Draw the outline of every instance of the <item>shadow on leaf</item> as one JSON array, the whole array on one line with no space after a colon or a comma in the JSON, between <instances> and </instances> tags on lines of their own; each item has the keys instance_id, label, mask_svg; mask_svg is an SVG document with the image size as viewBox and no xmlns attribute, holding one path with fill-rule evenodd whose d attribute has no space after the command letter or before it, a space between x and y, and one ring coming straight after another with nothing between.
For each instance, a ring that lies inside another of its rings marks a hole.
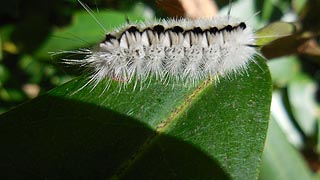
<instances>
[{"instance_id":1,"label":"shadow on leaf","mask_svg":"<svg viewBox=\"0 0 320 180\"><path fill-rule=\"evenodd\" d=\"M113 111L91 104L46 95L29 102L5 114L0 117L0 140L1 144L0 153L0 166L3 178L62 179L108 179L118 173L126 179L228 179L228 175L222 170L217 162L190 144L169 136L160 134L156 140L143 147L149 137L155 135L156 132L136 120ZM133 160L126 171L118 171L121 166L129 160ZM134 159L136 153L141 154L140 158Z\"/></svg>"}]
</instances>

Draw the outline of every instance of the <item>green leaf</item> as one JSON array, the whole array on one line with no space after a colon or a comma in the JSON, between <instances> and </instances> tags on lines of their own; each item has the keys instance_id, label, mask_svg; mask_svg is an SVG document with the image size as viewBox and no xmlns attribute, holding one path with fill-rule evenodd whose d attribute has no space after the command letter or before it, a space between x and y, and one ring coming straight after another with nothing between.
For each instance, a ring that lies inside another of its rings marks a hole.
<instances>
[{"instance_id":1,"label":"green leaf","mask_svg":"<svg viewBox=\"0 0 320 180\"><path fill-rule=\"evenodd\" d=\"M295 34L296 29L295 25L292 23L278 21L269 24L266 26L260 29L256 32L256 37L258 37L257 42L258 45L262 46L267 44L277 39L285 37L293 34L294 32Z\"/></svg>"},{"instance_id":2,"label":"green leaf","mask_svg":"<svg viewBox=\"0 0 320 180\"><path fill-rule=\"evenodd\" d=\"M77 92L86 82L86 78L78 78L57 88L42 96L20 106L0 116L0 152L1 166L9 177L64 179L119 179L229 179L257 179L259 166L267 130L271 97L271 81L268 69L263 58L256 58L254 62L250 63L247 72L221 79L218 83L206 81L193 88L187 88L180 84L165 86L154 79L146 89L131 91L132 85L127 90L117 91L117 82L112 83L110 88L103 93L104 86L102 82L94 90L89 85Z\"/></svg>"},{"instance_id":3,"label":"green leaf","mask_svg":"<svg viewBox=\"0 0 320 180\"><path fill-rule=\"evenodd\" d=\"M286 86L296 78L296 76L301 75L301 64L299 60L296 56L284 56L286 57L275 58L270 61L268 61L268 65L271 73L272 79L275 85L282 88Z\"/></svg>"},{"instance_id":4,"label":"green leaf","mask_svg":"<svg viewBox=\"0 0 320 180\"><path fill-rule=\"evenodd\" d=\"M263 155L262 161L261 172L259 178L261 180L283 180L287 179L294 180L312 180L313 178L311 173L306 163L301 156L297 150L290 144L273 117L271 117L265 149Z\"/></svg>"},{"instance_id":5,"label":"green leaf","mask_svg":"<svg viewBox=\"0 0 320 180\"><path fill-rule=\"evenodd\" d=\"M320 133L318 130L317 133L317 142L316 151L319 155L320 151ZM320 126L320 119L318 116L317 121L317 127L319 130ZM318 175L319 177L320 179L320 175Z\"/></svg>"},{"instance_id":6,"label":"green leaf","mask_svg":"<svg viewBox=\"0 0 320 180\"><path fill-rule=\"evenodd\" d=\"M292 6L295 12L300 13L301 13L301 12L305 6L306 6L308 1L306 0L293 0L292 2Z\"/></svg>"},{"instance_id":7,"label":"green leaf","mask_svg":"<svg viewBox=\"0 0 320 180\"><path fill-rule=\"evenodd\" d=\"M317 85L311 78L305 75L298 74L292 82L288 84L288 96L290 105L292 109L292 113L297 122L299 126L307 136L311 137L316 132L316 128L317 118L319 114L319 108L316 101Z\"/></svg>"}]
</instances>

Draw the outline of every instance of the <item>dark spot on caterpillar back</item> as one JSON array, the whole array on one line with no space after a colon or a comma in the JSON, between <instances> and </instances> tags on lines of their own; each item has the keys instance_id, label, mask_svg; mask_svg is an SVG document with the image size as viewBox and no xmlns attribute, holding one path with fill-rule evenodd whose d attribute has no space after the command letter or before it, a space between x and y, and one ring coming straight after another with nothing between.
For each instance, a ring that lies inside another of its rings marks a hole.
<instances>
[{"instance_id":1,"label":"dark spot on caterpillar back","mask_svg":"<svg viewBox=\"0 0 320 180\"><path fill-rule=\"evenodd\" d=\"M246 28L246 24L243 22L242 21L239 25L240 28L244 30Z\"/></svg>"},{"instance_id":2,"label":"dark spot on caterpillar back","mask_svg":"<svg viewBox=\"0 0 320 180\"><path fill-rule=\"evenodd\" d=\"M165 29L164 26L160 25L157 25L153 27L153 30L159 34L164 32Z\"/></svg>"},{"instance_id":3,"label":"dark spot on caterpillar back","mask_svg":"<svg viewBox=\"0 0 320 180\"><path fill-rule=\"evenodd\" d=\"M191 31L194 32L195 34L199 34L203 33L203 31L200 27L193 27L195 28Z\"/></svg>"},{"instance_id":4,"label":"dark spot on caterpillar back","mask_svg":"<svg viewBox=\"0 0 320 180\"><path fill-rule=\"evenodd\" d=\"M231 32L233 29L234 28L230 25L228 25L224 28L222 29L224 29L228 32Z\"/></svg>"},{"instance_id":5,"label":"dark spot on caterpillar back","mask_svg":"<svg viewBox=\"0 0 320 180\"><path fill-rule=\"evenodd\" d=\"M116 39L116 37L110 34L107 34L105 38L105 41L111 41L112 39Z\"/></svg>"},{"instance_id":6,"label":"dark spot on caterpillar back","mask_svg":"<svg viewBox=\"0 0 320 180\"><path fill-rule=\"evenodd\" d=\"M172 28L172 31L178 34L179 33L181 33L185 30L183 28L179 26L176 26Z\"/></svg>"},{"instance_id":7,"label":"dark spot on caterpillar back","mask_svg":"<svg viewBox=\"0 0 320 180\"><path fill-rule=\"evenodd\" d=\"M136 26L132 26L128 29L126 30L130 33L140 32L138 28Z\"/></svg>"},{"instance_id":8,"label":"dark spot on caterpillar back","mask_svg":"<svg viewBox=\"0 0 320 180\"><path fill-rule=\"evenodd\" d=\"M209 30L210 33L212 34L216 34L218 32L218 28L216 27L211 27Z\"/></svg>"}]
</instances>

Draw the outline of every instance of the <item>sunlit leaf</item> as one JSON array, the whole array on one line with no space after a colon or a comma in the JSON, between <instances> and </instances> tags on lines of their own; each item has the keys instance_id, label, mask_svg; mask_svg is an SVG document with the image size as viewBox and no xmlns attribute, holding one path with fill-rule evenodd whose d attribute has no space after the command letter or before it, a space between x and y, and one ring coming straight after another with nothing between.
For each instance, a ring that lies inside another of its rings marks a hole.
<instances>
[{"instance_id":1,"label":"sunlit leaf","mask_svg":"<svg viewBox=\"0 0 320 180\"><path fill-rule=\"evenodd\" d=\"M104 87L102 83L93 90L90 85L77 92L86 82L86 79L78 78L53 90L46 94L0 116L0 156L2 169L8 177L39 177L53 179L69 178L74 179L105 179L122 177L132 179L256 179L258 175L261 156L263 150L268 124L271 95L271 80L264 58L255 58L256 64L252 62L246 73L234 75L229 78L220 78L220 82L204 82L193 88L187 88L180 84L164 86L162 83L152 80L148 88L132 91L130 86L127 90L117 91L117 82L112 83L110 88L103 92Z\"/></svg>"}]
</instances>

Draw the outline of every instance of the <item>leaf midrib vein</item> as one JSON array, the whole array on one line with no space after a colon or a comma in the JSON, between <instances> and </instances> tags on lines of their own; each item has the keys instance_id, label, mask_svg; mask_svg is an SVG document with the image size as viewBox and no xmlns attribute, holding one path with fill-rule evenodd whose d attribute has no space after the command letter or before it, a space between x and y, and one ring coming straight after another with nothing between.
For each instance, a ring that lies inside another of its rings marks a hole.
<instances>
[{"instance_id":1,"label":"leaf midrib vein","mask_svg":"<svg viewBox=\"0 0 320 180\"><path fill-rule=\"evenodd\" d=\"M115 172L115 173L110 179L114 180L119 179L124 175L126 174L126 173L130 168L144 153L157 138L164 132L175 119L178 119L179 116L188 109L197 97L211 84L214 80L210 79L205 81L202 84L197 87L195 91L186 98L181 104L181 105L174 109L167 119L166 119L160 122L163 122L159 124L155 130L155 132L151 134L135 153L126 161L120 165L118 169Z\"/></svg>"}]
</instances>

